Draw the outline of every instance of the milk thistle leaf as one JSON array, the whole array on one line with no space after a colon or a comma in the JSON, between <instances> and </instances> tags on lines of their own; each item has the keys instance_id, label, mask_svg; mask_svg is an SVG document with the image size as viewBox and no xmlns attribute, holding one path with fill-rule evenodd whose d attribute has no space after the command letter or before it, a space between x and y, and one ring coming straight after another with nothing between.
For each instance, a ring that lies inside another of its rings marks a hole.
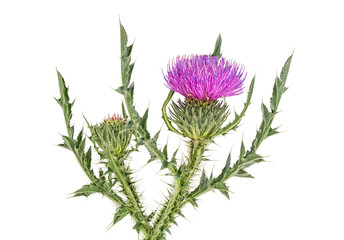
<instances>
[{"instance_id":1,"label":"milk thistle leaf","mask_svg":"<svg viewBox=\"0 0 344 240\"><path fill-rule=\"evenodd\" d=\"M243 140L242 140L241 144L240 153L239 159L243 159L244 157L245 152L245 148Z\"/></svg>"},{"instance_id":2,"label":"milk thistle leaf","mask_svg":"<svg viewBox=\"0 0 344 240\"><path fill-rule=\"evenodd\" d=\"M244 116L251 102L251 100L254 88L255 80L255 75L250 84L248 93L247 94L247 98L245 103L243 109L239 115L235 112L235 116L234 120L226 125L222 130L221 134L225 135L225 134L231 130L235 130L240 122L241 120Z\"/></svg>"},{"instance_id":3,"label":"milk thistle leaf","mask_svg":"<svg viewBox=\"0 0 344 240\"><path fill-rule=\"evenodd\" d=\"M153 141L157 142L158 139L161 131L161 128L154 136L152 139Z\"/></svg>"},{"instance_id":4,"label":"milk thistle leaf","mask_svg":"<svg viewBox=\"0 0 344 240\"><path fill-rule=\"evenodd\" d=\"M80 144L83 139L83 130L82 128L77 137L77 144L80 145Z\"/></svg>"},{"instance_id":5,"label":"milk thistle leaf","mask_svg":"<svg viewBox=\"0 0 344 240\"><path fill-rule=\"evenodd\" d=\"M128 116L125 109L123 102L122 103L122 114L124 119L127 119L128 117Z\"/></svg>"},{"instance_id":6,"label":"milk thistle leaf","mask_svg":"<svg viewBox=\"0 0 344 240\"><path fill-rule=\"evenodd\" d=\"M72 110L71 110L74 103L74 101L72 102L70 102L68 91L69 90L66 86L64 78L62 76L58 70L56 70L57 72L59 86L60 94L60 98L58 99L55 98L55 99L61 107L63 111L65 120L66 127L68 132L68 136L72 138L73 138L74 134L74 126L72 126L70 122L72 117Z\"/></svg>"},{"instance_id":7,"label":"milk thistle leaf","mask_svg":"<svg viewBox=\"0 0 344 240\"><path fill-rule=\"evenodd\" d=\"M133 226L133 230L134 228L137 232L138 233L139 233L142 227L142 224L141 223L137 223Z\"/></svg>"},{"instance_id":8,"label":"milk thistle leaf","mask_svg":"<svg viewBox=\"0 0 344 240\"><path fill-rule=\"evenodd\" d=\"M212 54L212 56L216 56L220 59L222 55L221 51L222 39L220 33L218 37L219 38L217 38L214 50Z\"/></svg>"},{"instance_id":9,"label":"milk thistle leaf","mask_svg":"<svg viewBox=\"0 0 344 240\"><path fill-rule=\"evenodd\" d=\"M125 30L125 29L121 23L120 21L120 33L121 49L121 55L124 55L126 49L127 43L127 34Z\"/></svg>"},{"instance_id":10,"label":"milk thistle leaf","mask_svg":"<svg viewBox=\"0 0 344 240\"><path fill-rule=\"evenodd\" d=\"M149 109L148 107L144 114L141 121L141 125L143 129L146 129L147 127L147 122Z\"/></svg>"},{"instance_id":11,"label":"milk thistle leaf","mask_svg":"<svg viewBox=\"0 0 344 240\"><path fill-rule=\"evenodd\" d=\"M114 218L112 222L110 227L108 228L111 228L113 226L129 214L129 212L127 208L123 206L120 206L116 211L114 215Z\"/></svg>"},{"instance_id":12,"label":"milk thistle leaf","mask_svg":"<svg viewBox=\"0 0 344 240\"><path fill-rule=\"evenodd\" d=\"M271 136L275 134L280 133L276 130L280 127L275 127L277 128L270 128L268 133L267 136Z\"/></svg>"},{"instance_id":13,"label":"milk thistle leaf","mask_svg":"<svg viewBox=\"0 0 344 240\"><path fill-rule=\"evenodd\" d=\"M240 169L236 174L235 176L245 178L255 178L253 176L244 170L242 169Z\"/></svg>"},{"instance_id":14,"label":"milk thistle leaf","mask_svg":"<svg viewBox=\"0 0 344 240\"><path fill-rule=\"evenodd\" d=\"M270 101L270 105L272 112L276 112L282 95L287 89L285 86L291 63L291 62L293 55L293 53L287 60L284 65L280 74L280 77L276 76L275 84L274 84L272 97L271 97Z\"/></svg>"},{"instance_id":15,"label":"milk thistle leaf","mask_svg":"<svg viewBox=\"0 0 344 240\"><path fill-rule=\"evenodd\" d=\"M101 192L98 187L94 184L90 183L92 184L89 184L82 186L83 187L73 193L74 194L73 197L77 197L82 196L87 197L94 193L101 193Z\"/></svg>"},{"instance_id":16,"label":"milk thistle leaf","mask_svg":"<svg viewBox=\"0 0 344 240\"><path fill-rule=\"evenodd\" d=\"M229 153L227 158L226 163L219 176L213 180L215 181L213 182L218 182L226 179L229 172L231 168L230 166L231 164L231 153Z\"/></svg>"}]
</instances>

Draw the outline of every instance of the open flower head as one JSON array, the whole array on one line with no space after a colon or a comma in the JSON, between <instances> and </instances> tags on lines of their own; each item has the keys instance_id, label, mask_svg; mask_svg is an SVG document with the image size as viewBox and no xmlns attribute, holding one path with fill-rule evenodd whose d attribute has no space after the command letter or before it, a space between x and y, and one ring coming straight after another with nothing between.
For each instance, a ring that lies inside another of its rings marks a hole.
<instances>
[{"instance_id":1,"label":"open flower head","mask_svg":"<svg viewBox=\"0 0 344 240\"><path fill-rule=\"evenodd\" d=\"M219 98L237 95L242 93L243 87L243 81L245 80L246 76L245 70L243 66L231 60L227 60L223 58L219 59L217 56L205 55L193 55L187 56L177 57L169 63L167 74L164 75L167 85L171 90L179 93L188 98L197 99L202 101L215 100Z\"/></svg>"}]
</instances>

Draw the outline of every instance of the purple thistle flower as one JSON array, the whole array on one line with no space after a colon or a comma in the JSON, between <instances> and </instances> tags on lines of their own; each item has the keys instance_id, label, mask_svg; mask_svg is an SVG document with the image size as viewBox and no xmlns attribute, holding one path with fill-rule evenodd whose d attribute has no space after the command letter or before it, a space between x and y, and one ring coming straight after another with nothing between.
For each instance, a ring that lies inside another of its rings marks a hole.
<instances>
[{"instance_id":1,"label":"purple thistle flower","mask_svg":"<svg viewBox=\"0 0 344 240\"><path fill-rule=\"evenodd\" d=\"M221 97L226 97L241 94L243 90L243 82L248 74L244 72L244 67L234 61L221 58L219 61L217 56L205 55L192 55L190 56L179 56L170 63L169 64L167 73L164 77L166 81L167 87L174 91L179 93L188 98L198 99L204 101L217 99Z\"/></svg>"}]
</instances>

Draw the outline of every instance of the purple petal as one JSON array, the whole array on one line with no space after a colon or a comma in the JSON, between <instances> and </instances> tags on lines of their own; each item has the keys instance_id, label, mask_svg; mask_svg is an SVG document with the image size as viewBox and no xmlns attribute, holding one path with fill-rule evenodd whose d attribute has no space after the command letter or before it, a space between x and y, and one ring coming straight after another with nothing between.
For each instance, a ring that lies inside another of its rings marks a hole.
<instances>
[{"instance_id":1,"label":"purple petal","mask_svg":"<svg viewBox=\"0 0 344 240\"><path fill-rule=\"evenodd\" d=\"M221 58L219 61L217 56L203 55L193 55L189 56L179 56L169 62L166 76L164 73L164 78L168 88L183 95L183 96L201 100L214 100L219 98L237 95L242 93L243 89L243 82L246 77L244 66L238 64L234 61Z\"/></svg>"}]
</instances>

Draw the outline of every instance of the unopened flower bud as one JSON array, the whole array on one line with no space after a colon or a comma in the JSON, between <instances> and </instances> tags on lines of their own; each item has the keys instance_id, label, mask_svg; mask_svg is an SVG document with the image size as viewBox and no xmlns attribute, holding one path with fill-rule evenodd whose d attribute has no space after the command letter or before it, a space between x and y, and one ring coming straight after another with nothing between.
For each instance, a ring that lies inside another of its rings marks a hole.
<instances>
[{"instance_id":1,"label":"unopened flower bud","mask_svg":"<svg viewBox=\"0 0 344 240\"><path fill-rule=\"evenodd\" d=\"M126 129L127 121L118 115L114 115L106 119L100 124L91 127L92 136L92 140L97 143L100 148L105 151L110 151L112 155L117 155L121 153L126 149L130 142L132 134L130 130Z\"/></svg>"},{"instance_id":2,"label":"unopened flower bud","mask_svg":"<svg viewBox=\"0 0 344 240\"><path fill-rule=\"evenodd\" d=\"M170 112L170 118L178 127L183 134L188 137L192 139L203 139L215 136L221 131L222 124L224 123L227 118L229 113L227 104L220 100L208 101L202 101L189 98L185 98L184 102L180 99L176 102L172 102Z\"/></svg>"}]
</instances>

